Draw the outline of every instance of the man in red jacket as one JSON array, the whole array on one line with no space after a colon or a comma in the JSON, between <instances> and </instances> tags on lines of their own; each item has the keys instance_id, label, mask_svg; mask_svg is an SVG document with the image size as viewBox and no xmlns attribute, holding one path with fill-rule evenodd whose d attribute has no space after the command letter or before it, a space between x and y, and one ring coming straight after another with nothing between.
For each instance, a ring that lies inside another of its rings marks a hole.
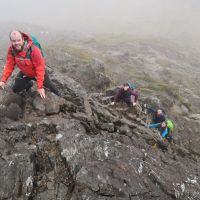
<instances>
[{"instance_id":1,"label":"man in red jacket","mask_svg":"<svg viewBox=\"0 0 200 200\"><path fill-rule=\"evenodd\" d=\"M16 64L21 71L17 74L13 88L13 92L19 92L25 89L27 90L33 85L32 80L35 80L37 83L37 90L41 97L44 98L46 97L44 87L50 89L54 93L59 96L61 95L58 90L55 86L50 80L48 74L46 69L45 71L45 61L40 49L35 45L33 43L31 37L27 34L15 30L10 33L10 37L11 45L8 50L7 58L6 63L0 83L0 87L4 88L5 84L11 75ZM27 57L28 50L30 53L30 58Z\"/></svg>"}]
</instances>

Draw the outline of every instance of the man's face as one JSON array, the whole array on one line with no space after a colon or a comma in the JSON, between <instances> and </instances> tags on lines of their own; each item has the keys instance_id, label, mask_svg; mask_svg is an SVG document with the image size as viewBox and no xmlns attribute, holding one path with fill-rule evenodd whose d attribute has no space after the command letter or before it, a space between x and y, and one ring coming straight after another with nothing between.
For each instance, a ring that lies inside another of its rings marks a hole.
<instances>
[{"instance_id":1,"label":"man's face","mask_svg":"<svg viewBox=\"0 0 200 200\"><path fill-rule=\"evenodd\" d=\"M161 125L162 128L165 128L166 126L166 122L162 122Z\"/></svg>"},{"instance_id":2,"label":"man's face","mask_svg":"<svg viewBox=\"0 0 200 200\"><path fill-rule=\"evenodd\" d=\"M157 111L157 115L161 115L162 114L162 110L158 109Z\"/></svg>"},{"instance_id":3,"label":"man's face","mask_svg":"<svg viewBox=\"0 0 200 200\"><path fill-rule=\"evenodd\" d=\"M127 91L129 87L130 86L125 86L123 87L125 92L126 91Z\"/></svg>"},{"instance_id":4,"label":"man's face","mask_svg":"<svg viewBox=\"0 0 200 200\"><path fill-rule=\"evenodd\" d=\"M24 41L21 35L18 31L13 31L10 36L11 43L13 47L14 48L18 51L21 51L23 49Z\"/></svg>"}]
</instances>

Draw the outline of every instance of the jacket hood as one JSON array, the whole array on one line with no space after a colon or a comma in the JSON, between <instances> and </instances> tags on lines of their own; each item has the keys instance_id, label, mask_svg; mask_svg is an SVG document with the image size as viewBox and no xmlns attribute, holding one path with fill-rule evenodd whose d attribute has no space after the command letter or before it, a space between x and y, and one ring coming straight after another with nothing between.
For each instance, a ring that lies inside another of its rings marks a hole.
<instances>
[{"instance_id":1,"label":"jacket hood","mask_svg":"<svg viewBox=\"0 0 200 200\"><path fill-rule=\"evenodd\" d=\"M28 44L29 42L31 46L33 42L32 41L31 37L27 34L22 32L23 33L21 33L25 41L26 39L28 42Z\"/></svg>"}]
</instances>

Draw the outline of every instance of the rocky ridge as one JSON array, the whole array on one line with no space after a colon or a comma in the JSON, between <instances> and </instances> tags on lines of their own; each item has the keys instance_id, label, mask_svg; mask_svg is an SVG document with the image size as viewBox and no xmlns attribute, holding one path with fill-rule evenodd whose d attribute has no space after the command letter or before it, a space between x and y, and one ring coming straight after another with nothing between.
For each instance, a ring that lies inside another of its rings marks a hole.
<instances>
[{"instance_id":1,"label":"rocky ridge","mask_svg":"<svg viewBox=\"0 0 200 200\"><path fill-rule=\"evenodd\" d=\"M28 93L23 93L19 95L13 94L8 87L5 91L0 90L0 178L0 199L97 199L101 200L114 199L195 199L200 199L199 176L199 160L200 156L199 137L199 126L200 122L199 113L199 70L198 66L200 62L197 56L198 51L191 52L187 49L183 50L175 49L160 42L154 44L142 41L131 41L125 43L98 45L90 39L81 46L78 40L78 47L92 53L94 59L90 59L87 54L80 52L84 63L70 52L76 50L77 44L69 52L59 48L46 49L46 53L48 68L52 78L62 92L62 99L48 92L48 99L41 100L34 89ZM113 107L108 106L109 96L113 91L113 87L104 92L111 85L116 85L128 79L137 81L143 86L140 97L140 101L156 107L163 107L167 109L170 117L174 119L175 125L174 141L171 145L163 141L158 132L145 127L146 116L124 105ZM178 95L165 85L178 86ZM2 67L5 62L3 56L0 61ZM112 81L108 77L108 73L112 76ZM9 85L11 85L14 77L12 77ZM190 111L190 104L193 106Z\"/></svg>"},{"instance_id":2,"label":"rocky ridge","mask_svg":"<svg viewBox=\"0 0 200 200\"><path fill-rule=\"evenodd\" d=\"M116 199L134 199L196 199L200 198L199 176L200 170L198 153L186 148L176 140L171 144L165 143L157 131L153 131L145 126L145 116L132 108L121 105L114 107L109 107L109 97L103 93L88 93L78 82L64 75L55 72L54 80L62 92L62 99L48 92L45 100L41 99L34 90L18 95L14 94L9 90L0 90L1 115L0 120L0 156L0 199L69 199L73 200L84 199L97 199L101 200Z\"/></svg>"}]
</instances>

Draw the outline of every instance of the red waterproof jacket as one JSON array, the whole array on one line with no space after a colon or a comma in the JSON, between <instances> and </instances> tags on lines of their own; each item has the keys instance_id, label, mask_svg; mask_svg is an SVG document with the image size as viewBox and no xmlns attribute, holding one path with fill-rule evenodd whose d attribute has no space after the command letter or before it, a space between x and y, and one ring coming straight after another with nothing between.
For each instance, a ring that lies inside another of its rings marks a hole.
<instances>
[{"instance_id":1,"label":"red waterproof jacket","mask_svg":"<svg viewBox=\"0 0 200 200\"><path fill-rule=\"evenodd\" d=\"M40 89L43 88L43 84L45 71L45 61L42 55L41 51L38 47L34 45L30 36L24 33L22 33L23 36L26 43L23 50L19 52L15 52L15 54L13 54L13 50L12 46L9 47L7 57L6 63L3 74L1 80L1 81L6 82L11 75L14 69L15 65L17 65L24 75L25 75L32 78L36 78L37 82L37 86L39 90ZM27 58L27 53L30 47L31 49L31 58Z\"/></svg>"}]
</instances>

